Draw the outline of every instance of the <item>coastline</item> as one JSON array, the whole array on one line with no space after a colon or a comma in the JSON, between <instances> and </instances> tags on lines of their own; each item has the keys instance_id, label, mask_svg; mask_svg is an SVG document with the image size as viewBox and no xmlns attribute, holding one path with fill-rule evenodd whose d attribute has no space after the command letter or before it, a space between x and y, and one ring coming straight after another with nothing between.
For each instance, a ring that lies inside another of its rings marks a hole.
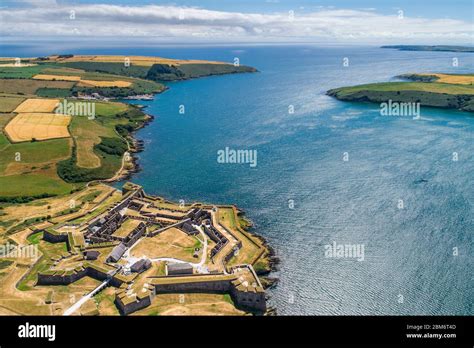
<instances>
[{"instance_id":1,"label":"coastline","mask_svg":"<svg viewBox=\"0 0 474 348\"><path fill-rule=\"evenodd\" d=\"M140 172L141 170L137 154L145 150L144 142L136 138L136 132L144 128L155 120L155 116L144 111L148 106L138 105L137 107L145 114L146 121L129 133L126 140L129 145L129 151L123 155L124 164L112 178L98 181L108 184L111 184L127 180L133 181L133 175ZM241 226L242 230L260 240L264 246L267 254L263 259L269 266L262 270L256 270L256 273L261 281L264 288L266 290L276 287L280 278L269 276L278 270L278 265L280 262L275 250L266 238L259 234L254 229L254 224L250 219L246 217L245 213L241 208L236 207L239 217L245 221L245 226ZM273 307L268 307L264 315L277 315L277 309ZM138 99L131 97L124 99L117 99L124 103L129 104L128 100L143 100L140 95ZM158 93L159 95L170 88L166 85L163 90L157 93L153 94L153 99ZM126 158L128 153L128 161Z\"/></svg>"},{"instance_id":2,"label":"coastline","mask_svg":"<svg viewBox=\"0 0 474 348\"><path fill-rule=\"evenodd\" d=\"M326 91L326 95L330 96L342 101L355 102L385 103L390 101L398 103L416 103L422 106L439 108L444 109L453 109L466 112L474 112L474 90L472 84L472 75L467 74L412 73L399 75L395 76L406 81L372 83L334 88Z\"/></svg>"}]
</instances>

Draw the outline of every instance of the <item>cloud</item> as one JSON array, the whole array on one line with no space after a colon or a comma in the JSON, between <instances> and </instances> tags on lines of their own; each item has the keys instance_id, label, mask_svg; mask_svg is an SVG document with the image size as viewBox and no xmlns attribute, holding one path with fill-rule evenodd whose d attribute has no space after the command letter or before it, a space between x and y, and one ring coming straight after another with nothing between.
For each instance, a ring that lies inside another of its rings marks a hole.
<instances>
[{"instance_id":1,"label":"cloud","mask_svg":"<svg viewBox=\"0 0 474 348\"><path fill-rule=\"evenodd\" d=\"M57 1L55 0L17 0L18 3L25 3L32 6L36 7L49 6L55 6L57 5Z\"/></svg>"},{"instance_id":2,"label":"cloud","mask_svg":"<svg viewBox=\"0 0 474 348\"><path fill-rule=\"evenodd\" d=\"M396 12L392 15L377 14L373 9L350 10L346 9L322 8L310 13L286 12L269 14L216 11L193 7L163 6L125 6L96 4L90 5L66 6L62 5L12 9L8 8L0 9L0 35L23 38L38 37L64 37L69 36L92 37L104 37L111 36L127 38L131 37L158 38L178 41L199 38L206 40L272 42L276 41L295 42L305 42L320 41L361 43L368 42L383 42L415 40L422 41L457 41L469 42L473 40L472 25L464 21L443 18L439 19L413 18L409 17L399 18Z\"/></svg>"}]
</instances>

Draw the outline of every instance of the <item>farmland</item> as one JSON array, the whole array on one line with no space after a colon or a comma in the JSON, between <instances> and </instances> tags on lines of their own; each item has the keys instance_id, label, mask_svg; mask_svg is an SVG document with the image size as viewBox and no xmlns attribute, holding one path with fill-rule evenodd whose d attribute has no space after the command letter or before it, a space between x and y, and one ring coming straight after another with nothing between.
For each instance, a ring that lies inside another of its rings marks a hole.
<instances>
[{"instance_id":1,"label":"farmland","mask_svg":"<svg viewBox=\"0 0 474 348\"><path fill-rule=\"evenodd\" d=\"M474 85L472 85L472 75L436 74L406 74L398 77L413 81L406 82L390 82L367 84L355 86L344 87L328 90L327 94L341 100L348 101L366 101L379 103L391 100L395 102L416 102L423 106L446 108L452 108L470 112L474 111Z\"/></svg>"},{"instance_id":2,"label":"farmland","mask_svg":"<svg viewBox=\"0 0 474 348\"><path fill-rule=\"evenodd\" d=\"M38 58L23 58L18 66L14 58L2 58L0 68L0 200L5 202L26 201L43 197L67 194L82 187L92 180L105 180L116 177L123 168L133 169L132 163L123 160L126 151L134 151L131 132L145 125L150 118L135 106L112 101L108 99L163 92L166 86L159 82L221 73L244 72L252 69L219 62L169 59L160 57L88 56L63 55ZM67 112L55 113L57 105L65 102L71 104L82 103L95 104L95 114L92 118L85 115L70 116Z\"/></svg>"},{"instance_id":3,"label":"farmland","mask_svg":"<svg viewBox=\"0 0 474 348\"><path fill-rule=\"evenodd\" d=\"M0 93L14 94L20 96L35 96L36 91L41 88L71 89L75 83L67 81L45 81L29 79L0 79Z\"/></svg>"},{"instance_id":4,"label":"farmland","mask_svg":"<svg viewBox=\"0 0 474 348\"><path fill-rule=\"evenodd\" d=\"M44 113L53 112L59 102L59 99L49 99L33 98L29 98L19 105L13 112L20 113L25 113L30 112L39 113L46 112Z\"/></svg>"},{"instance_id":5,"label":"farmland","mask_svg":"<svg viewBox=\"0 0 474 348\"><path fill-rule=\"evenodd\" d=\"M23 102L24 98L14 97L8 97L4 96L6 97L0 97L0 112L4 113L13 112L18 105Z\"/></svg>"},{"instance_id":6,"label":"farmland","mask_svg":"<svg viewBox=\"0 0 474 348\"><path fill-rule=\"evenodd\" d=\"M13 143L17 142L37 140L43 140L69 137L70 135L67 127L71 119L71 116L53 113L38 113L26 112L17 114L17 116L11 120L5 128L5 132Z\"/></svg>"},{"instance_id":7,"label":"farmland","mask_svg":"<svg viewBox=\"0 0 474 348\"><path fill-rule=\"evenodd\" d=\"M81 77L79 76L67 75L51 75L43 74L39 74L34 76L33 75L33 79L42 80L47 80L52 81L50 80L65 81L77 81L81 80Z\"/></svg>"},{"instance_id":8,"label":"farmland","mask_svg":"<svg viewBox=\"0 0 474 348\"><path fill-rule=\"evenodd\" d=\"M117 87L121 88L125 87L129 87L132 83L128 81L115 80L113 81L105 81L85 80L81 80L78 84L78 86L85 87Z\"/></svg>"},{"instance_id":9,"label":"farmland","mask_svg":"<svg viewBox=\"0 0 474 348\"><path fill-rule=\"evenodd\" d=\"M22 260L5 259L0 262L0 313L43 315L61 315L71 306L71 297L78 299L99 285L100 280L90 275L66 285L48 285L42 282L55 267L69 277L82 266L107 272L111 267L104 263L119 241L127 239L135 232L143 233L142 221L146 221L146 229L168 228L141 240L131 252L133 258L145 255L150 258L169 257L193 263L200 272L217 271L216 278L241 291L245 287L259 288L255 293L259 300L263 300L262 286L252 284L241 276L245 274L259 283L258 278L251 273L251 265L266 270L268 266L268 250L260 239L242 229L241 218L234 207L225 207L211 219L213 213L209 205L201 212L201 204L181 206L157 197L147 196L135 187L133 203L117 190L105 183L118 180L135 166L128 155L140 149L132 133L152 120L140 107L113 100L123 97L143 98L166 90L161 81L173 81L209 75L256 71L252 68L217 62L166 59L155 57L91 56L66 55L24 59L19 67L7 59L0 66L0 242L38 246L38 257ZM216 294L186 294L187 304L176 303L176 294L160 294L152 307L137 313L146 315L213 314L241 315L247 313L237 308L230 293ZM126 203L129 216L109 234L116 240L94 243L84 232L93 221L110 220L109 212ZM108 287L88 301L74 314L123 314L117 303L122 291ZM203 230L190 232L183 228L188 213L192 218L192 225L202 230L205 218L214 221L219 232L211 238L220 238L225 246L213 261L211 251L218 252L217 243L207 237ZM120 273L116 279L128 281L137 277L132 290L142 296L149 279ZM145 275L164 277L168 272L164 261L156 260ZM232 277L220 273L228 260L230 267L245 262L249 263L248 270L227 268ZM92 247L100 252L97 260L84 263L85 250ZM50 234L68 236L57 243ZM232 255L233 247L242 247L241 254ZM168 226L179 220L184 224L179 227ZM122 64L126 57L130 59L130 66ZM247 283L230 284L243 278ZM137 210L131 208L137 204L142 207ZM127 306L128 296L122 303Z\"/></svg>"}]
</instances>

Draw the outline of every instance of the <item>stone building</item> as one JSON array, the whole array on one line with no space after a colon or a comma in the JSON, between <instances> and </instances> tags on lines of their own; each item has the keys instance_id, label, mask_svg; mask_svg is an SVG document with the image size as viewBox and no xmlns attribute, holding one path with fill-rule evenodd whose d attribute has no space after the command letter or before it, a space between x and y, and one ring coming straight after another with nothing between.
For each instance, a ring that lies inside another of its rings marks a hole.
<instances>
[{"instance_id":1,"label":"stone building","mask_svg":"<svg viewBox=\"0 0 474 348\"><path fill-rule=\"evenodd\" d=\"M193 268L191 264L187 263L167 263L166 268L166 274L169 275L188 275L193 274Z\"/></svg>"}]
</instances>

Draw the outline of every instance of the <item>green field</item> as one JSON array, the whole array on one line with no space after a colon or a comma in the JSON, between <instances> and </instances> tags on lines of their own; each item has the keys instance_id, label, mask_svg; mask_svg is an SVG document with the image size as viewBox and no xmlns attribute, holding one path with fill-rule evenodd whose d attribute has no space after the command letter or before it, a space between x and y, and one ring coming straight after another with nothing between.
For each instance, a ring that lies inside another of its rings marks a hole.
<instances>
[{"instance_id":1,"label":"green field","mask_svg":"<svg viewBox=\"0 0 474 348\"><path fill-rule=\"evenodd\" d=\"M68 194L76 187L64 182L58 178L51 178L43 175L29 174L5 176L0 177L0 186L1 187L0 193L1 197L15 197L19 196L21 197L25 196L32 197L42 197L46 194L50 196Z\"/></svg>"},{"instance_id":2,"label":"green field","mask_svg":"<svg viewBox=\"0 0 474 348\"><path fill-rule=\"evenodd\" d=\"M53 88L40 88L36 90L36 95L40 97L49 98L66 98L71 96L73 92L69 89Z\"/></svg>"},{"instance_id":3,"label":"green field","mask_svg":"<svg viewBox=\"0 0 474 348\"><path fill-rule=\"evenodd\" d=\"M327 94L341 100L348 101L365 101L381 103L390 100L394 102L416 102L423 106L427 106L445 108L453 108L465 111L474 111L474 85L446 83L428 81L426 82L392 82L368 84L338 88L327 91Z\"/></svg>"},{"instance_id":4,"label":"green field","mask_svg":"<svg viewBox=\"0 0 474 348\"><path fill-rule=\"evenodd\" d=\"M474 95L474 86L456 85L452 84L440 83L407 82L406 82L390 82L386 83L378 83L339 88L334 90L338 91L340 96L349 95L354 93L363 91L382 92L413 91L420 91L436 93L454 94L455 95L459 94Z\"/></svg>"},{"instance_id":5,"label":"green field","mask_svg":"<svg viewBox=\"0 0 474 348\"><path fill-rule=\"evenodd\" d=\"M95 104L95 119L90 119L86 116L73 116L69 125L70 139L59 139L18 143L12 144L2 131L10 119L16 115L11 112L26 98L67 98L69 104L80 100L71 97L93 96L96 92L100 97L117 98L145 94L161 93L166 87L158 81L165 80L173 80L227 73L255 71L255 69L242 66L237 68L230 64L188 64L173 66L165 64L156 64L149 66L132 65L127 68L123 63L101 62L63 62L61 57L49 57L49 59L23 59L22 63L34 63L34 66L11 67L0 67L0 196L5 201L18 197L21 202L47 195L59 195L66 194L92 180L108 179L114 176L122 166L124 153L128 150L132 132L145 124L146 116L139 108L132 105L102 100L86 100ZM109 81L124 81L131 82L130 87L93 87L77 86L78 81L42 80L32 79L36 74L51 75L77 76L84 80Z\"/></svg>"},{"instance_id":6,"label":"green field","mask_svg":"<svg viewBox=\"0 0 474 348\"><path fill-rule=\"evenodd\" d=\"M45 163L52 163L70 156L70 139L52 139L52 140L37 142L27 142L12 144L8 143L4 148L0 150L0 174L3 174L6 166L15 162L22 164L32 164L36 163L40 164ZM3 134L2 138L6 138ZM15 160L19 158L19 162ZM2 142L0 139L0 145ZM18 154L21 157L17 157Z\"/></svg>"},{"instance_id":7,"label":"green field","mask_svg":"<svg viewBox=\"0 0 474 348\"><path fill-rule=\"evenodd\" d=\"M73 82L63 81L44 81L29 79L0 79L0 93L8 93L20 95L29 95L33 96L39 88L44 88L67 89L71 89L74 84Z\"/></svg>"},{"instance_id":8,"label":"green field","mask_svg":"<svg viewBox=\"0 0 474 348\"><path fill-rule=\"evenodd\" d=\"M61 255L67 251L67 247L66 243L62 242L58 243L50 243L43 240L43 233L39 232L29 236L28 240L30 243L38 245L39 250L43 255L20 282L18 283L17 288L22 291L31 290L36 283L37 277L38 272L45 271L51 267L51 257L56 257Z\"/></svg>"}]
</instances>

